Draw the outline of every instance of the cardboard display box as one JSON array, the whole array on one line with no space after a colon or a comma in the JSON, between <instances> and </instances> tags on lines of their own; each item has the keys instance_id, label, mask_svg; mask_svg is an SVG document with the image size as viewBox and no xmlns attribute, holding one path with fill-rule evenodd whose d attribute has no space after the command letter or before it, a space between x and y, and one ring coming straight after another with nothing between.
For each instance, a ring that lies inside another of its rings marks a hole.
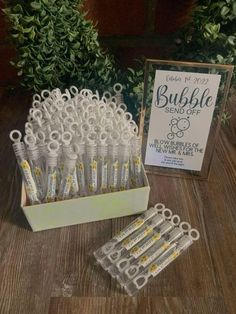
<instances>
[{"instance_id":1,"label":"cardboard display box","mask_svg":"<svg viewBox=\"0 0 236 314\"><path fill-rule=\"evenodd\" d=\"M24 185L22 185L21 206L28 221L33 231L38 231L90 222L137 214L147 210L150 188L149 183L143 166L142 171L144 186L142 187L128 190L109 193L77 198L63 201L59 201L51 203L45 203L37 205L31 205L27 204L27 199Z\"/></svg>"}]
</instances>

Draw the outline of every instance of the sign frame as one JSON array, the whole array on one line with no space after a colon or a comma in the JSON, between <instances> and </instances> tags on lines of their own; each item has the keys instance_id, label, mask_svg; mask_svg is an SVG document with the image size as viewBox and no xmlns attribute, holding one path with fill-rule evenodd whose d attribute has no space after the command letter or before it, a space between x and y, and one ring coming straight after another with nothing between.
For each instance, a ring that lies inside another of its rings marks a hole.
<instances>
[{"instance_id":1,"label":"sign frame","mask_svg":"<svg viewBox=\"0 0 236 314\"><path fill-rule=\"evenodd\" d=\"M144 157L143 159L145 164L145 157L147 145L147 140L148 130L145 130L144 125L145 120L149 125L150 115L148 119L147 114L151 108L150 99L151 89L153 85L156 70L169 70L179 72L193 72L197 74L220 74L221 76L220 85L217 94L216 102L208 136L201 169L200 171L182 169L149 165L144 164L146 172L150 174L162 175L186 178L205 180L209 178L214 152L219 135L221 120L226 104L234 67L233 65L227 65L204 63L192 62L176 61L164 60L146 59L145 63L144 86L144 90L140 113L140 134L143 139Z\"/></svg>"}]
</instances>

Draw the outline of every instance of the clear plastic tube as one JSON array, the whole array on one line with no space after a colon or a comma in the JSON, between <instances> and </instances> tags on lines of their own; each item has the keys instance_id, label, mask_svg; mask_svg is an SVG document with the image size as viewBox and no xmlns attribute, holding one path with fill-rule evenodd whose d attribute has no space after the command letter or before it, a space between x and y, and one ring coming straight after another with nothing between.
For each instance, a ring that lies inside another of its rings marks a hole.
<instances>
[{"instance_id":1,"label":"clear plastic tube","mask_svg":"<svg viewBox=\"0 0 236 314\"><path fill-rule=\"evenodd\" d=\"M145 238L157 227L163 222L165 218L165 215L168 211L168 216L172 217L172 212L168 209L164 209L162 213L161 214L157 214L146 222L145 224L129 236L125 238L122 242L117 244L112 251L112 252L107 255L101 262L102 268L107 269L117 262L117 261L125 256L129 250L133 247L140 241L144 238ZM110 272L113 274L113 271Z\"/></svg>"},{"instance_id":2,"label":"clear plastic tube","mask_svg":"<svg viewBox=\"0 0 236 314\"><path fill-rule=\"evenodd\" d=\"M59 147L58 154L58 164L57 183L57 191L59 191L61 180L62 182L63 176L63 172L64 174L66 156L69 155L72 151L71 143L72 139L72 134L68 131L66 131L62 133L61 139L62 143Z\"/></svg>"},{"instance_id":3,"label":"clear plastic tube","mask_svg":"<svg viewBox=\"0 0 236 314\"><path fill-rule=\"evenodd\" d=\"M73 181L73 177L74 175L77 157L75 154L70 154L70 156L66 156L64 164L64 168L58 194L58 200L64 200L69 199L70 194Z\"/></svg>"},{"instance_id":4,"label":"clear plastic tube","mask_svg":"<svg viewBox=\"0 0 236 314\"><path fill-rule=\"evenodd\" d=\"M121 145L120 146L120 173L119 184L119 188L121 191L124 190L129 189L129 182L130 178L129 173L129 162L130 152L129 145L127 144L123 144Z\"/></svg>"},{"instance_id":5,"label":"clear plastic tube","mask_svg":"<svg viewBox=\"0 0 236 314\"><path fill-rule=\"evenodd\" d=\"M37 141L37 145L39 152L41 160L43 173L45 174L46 168L46 161L47 149L47 145L45 141L45 136L44 132L39 130L36 134Z\"/></svg>"},{"instance_id":6,"label":"clear plastic tube","mask_svg":"<svg viewBox=\"0 0 236 314\"><path fill-rule=\"evenodd\" d=\"M12 146L15 154L16 158L22 177L26 192L27 195L30 203L32 205L36 204L40 204L40 200L38 198L37 188L34 180L33 177L30 166L27 159L26 151L25 146L23 142L21 142L21 134L18 130L14 130L10 132L10 139L14 142Z\"/></svg>"},{"instance_id":7,"label":"clear plastic tube","mask_svg":"<svg viewBox=\"0 0 236 314\"><path fill-rule=\"evenodd\" d=\"M71 194L72 198L76 198L79 194L79 187L77 174L76 165L75 166L72 179L71 192Z\"/></svg>"},{"instance_id":8,"label":"clear plastic tube","mask_svg":"<svg viewBox=\"0 0 236 314\"><path fill-rule=\"evenodd\" d=\"M142 171L141 166L142 168L141 153L141 138L137 136L134 136L131 143L131 163L132 183L134 186L135 187L139 187L143 185Z\"/></svg>"},{"instance_id":9,"label":"clear plastic tube","mask_svg":"<svg viewBox=\"0 0 236 314\"><path fill-rule=\"evenodd\" d=\"M78 151L78 156L76 166L77 176L79 187L79 192L81 196L85 196L87 194L86 190L85 171L85 143L83 142L79 142L78 145L79 150Z\"/></svg>"},{"instance_id":10,"label":"clear plastic tube","mask_svg":"<svg viewBox=\"0 0 236 314\"><path fill-rule=\"evenodd\" d=\"M56 188L56 192L58 192L64 169L64 164L63 151L62 144L59 144L59 148L57 152L58 156L57 157L57 177Z\"/></svg>"},{"instance_id":11,"label":"clear plastic tube","mask_svg":"<svg viewBox=\"0 0 236 314\"><path fill-rule=\"evenodd\" d=\"M119 166L119 160L118 155L119 147L118 143L114 143L111 145L109 145L109 178L108 182L109 188L111 192L114 192L118 190L118 184Z\"/></svg>"},{"instance_id":12,"label":"clear plastic tube","mask_svg":"<svg viewBox=\"0 0 236 314\"><path fill-rule=\"evenodd\" d=\"M108 146L106 143L107 134L105 133L101 133L100 136L100 141L98 144L98 188L100 193L104 193L108 192Z\"/></svg>"},{"instance_id":13,"label":"clear plastic tube","mask_svg":"<svg viewBox=\"0 0 236 314\"><path fill-rule=\"evenodd\" d=\"M90 143L91 144L87 144L87 182L88 190L89 194L95 194L97 191L97 154L96 150L97 150L96 144Z\"/></svg>"},{"instance_id":14,"label":"clear plastic tube","mask_svg":"<svg viewBox=\"0 0 236 314\"><path fill-rule=\"evenodd\" d=\"M98 149L98 179L99 179L98 183L99 187L99 191L102 193L104 193L108 192L108 155L107 157L108 151L108 146L107 146L103 145L105 146L100 146Z\"/></svg>"},{"instance_id":15,"label":"clear plastic tube","mask_svg":"<svg viewBox=\"0 0 236 314\"><path fill-rule=\"evenodd\" d=\"M38 147L36 145L36 138L32 135L26 135L24 138L25 143L28 145L27 152L28 152L28 156L33 176L37 189L38 197L41 201L44 199L45 195L45 184L44 179L43 164Z\"/></svg>"},{"instance_id":16,"label":"clear plastic tube","mask_svg":"<svg viewBox=\"0 0 236 314\"><path fill-rule=\"evenodd\" d=\"M100 262L106 255L112 252L116 245L116 244L120 242L130 235L132 233L141 227L147 220L151 218L159 212L161 212L165 207L163 204L159 203L157 204L156 204L154 208L149 209L139 217L135 219L132 223L127 226L109 241L104 245L96 251L94 253L95 258Z\"/></svg>"},{"instance_id":17,"label":"clear plastic tube","mask_svg":"<svg viewBox=\"0 0 236 314\"><path fill-rule=\"evenodd\" d=\"M56 198L57 177L57 162L59 146L59 143L55 141L52 141L48 143L48 151L49 151L46 162L46 181L47 179L46 187L46 194L45 201L48 202L54 202Z\"/></svg>"}]
</instances>

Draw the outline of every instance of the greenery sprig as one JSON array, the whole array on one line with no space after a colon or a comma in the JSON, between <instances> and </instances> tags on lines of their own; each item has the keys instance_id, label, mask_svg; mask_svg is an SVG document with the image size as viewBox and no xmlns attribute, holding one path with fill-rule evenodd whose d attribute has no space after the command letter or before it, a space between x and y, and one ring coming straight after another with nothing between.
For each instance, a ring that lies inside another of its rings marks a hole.
<instances>
[{"instance_id":1,"label":"greenery sprig","mask_svg":"<svg viewBox=\"0 0 236 314\"><path fill-rule=\"evenodd\" d=\"M193 11L191 23L181 31L176 41L177 47L174 58L178 59L187 61L187 60L199 62L204 62L236 65L236 4L235 0L222 0L218 1L206 0L197 0L197 5ZM222 123L227 123L231 116L226 109L222 117ZM236 67L235 66L232 82L232 86L236 81Z\"/></svg>"},{"instance_id":2,"label":"greenery sprig","mask_svg":"<svg viewBox=\"0 0 236 314\"><path fill-rule=\"evenodd\" d=\"M46 0L24 1L12 1L8 8L3 10L11 23L11 35L17 50L17 60L11 63L18 69L18 75L22 77L22 84L28 88L37 91L47 88L57 87L62 88L73 83L80 87L91 87L99 90L111 84L116 78L113 57L103 52L98 41L98 35L91 21L86 20L86 15L81 8L83 0Z\"/></svg>"}]
</instances>

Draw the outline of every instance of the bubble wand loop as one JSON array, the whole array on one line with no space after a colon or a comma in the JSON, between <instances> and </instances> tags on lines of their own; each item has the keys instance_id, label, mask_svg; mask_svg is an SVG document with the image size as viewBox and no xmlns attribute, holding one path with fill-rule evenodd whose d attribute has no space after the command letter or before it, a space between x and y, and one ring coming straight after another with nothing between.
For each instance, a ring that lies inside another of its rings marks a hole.
<instances>
[{"instance_id":1,"label":"bubble wand loop","mask_svg":"<svg viewBox=\"0 0 236 314\"><path fill-rule=\"evenodd\" d=\"M120 83L116 83L115 85L114 83L113 89L115 93L115 97L117 101L117 104L120 104L124 102L124 98L122 93L123 89L123 87Z\"/></svg>"}]
</instances>

